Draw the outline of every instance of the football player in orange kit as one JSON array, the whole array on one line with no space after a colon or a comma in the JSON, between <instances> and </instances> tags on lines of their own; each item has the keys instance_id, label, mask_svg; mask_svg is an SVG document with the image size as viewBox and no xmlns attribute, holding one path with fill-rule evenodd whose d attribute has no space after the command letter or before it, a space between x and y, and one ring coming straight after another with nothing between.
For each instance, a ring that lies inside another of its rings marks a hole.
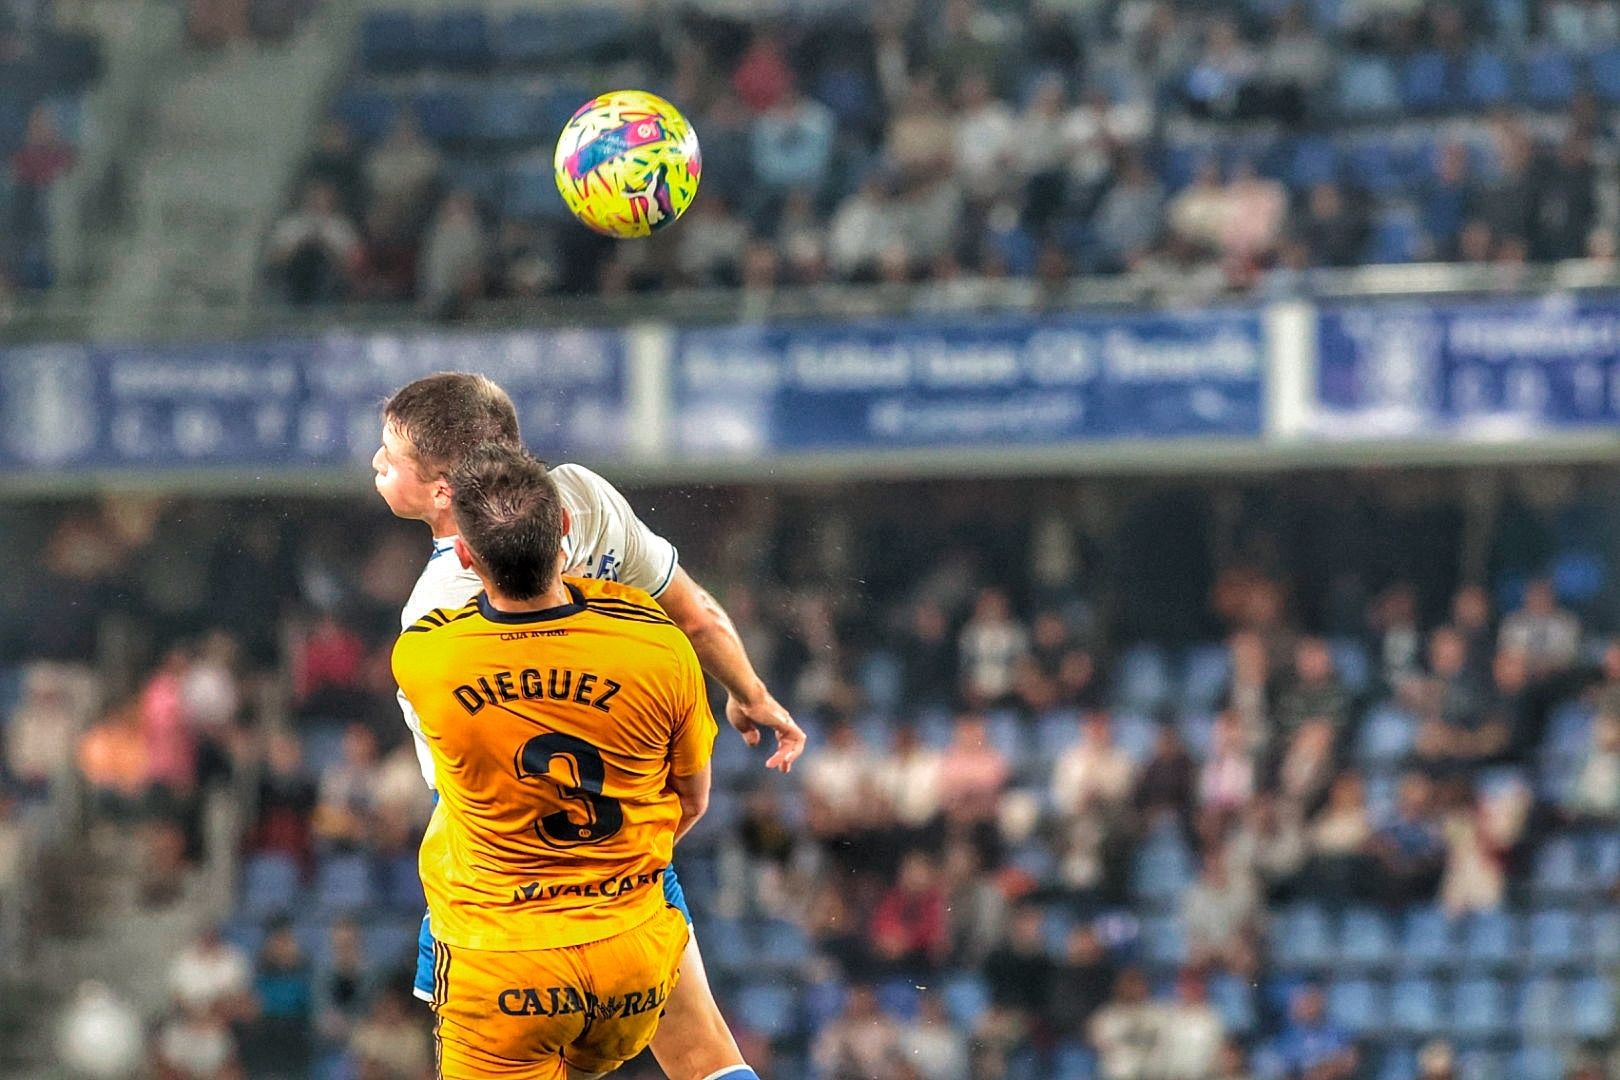
<instances>
[{"instance_id":1,"label":"football player in orange kit","mask_svg":"<svg viewBox=\"0 0 1620 1080\"><path fill-rule=\"evenodd\" d=\"M413 706L433 755L440 800L422 846L421 869L436 939L433 1003L444 1080L583 1080L612 1071L648 1045L678 974L689 931L680 912L666 902L660 880L675 843L706 809L715 730L700 665L688 639L645 592L615 582L561 577L563 518L558 490L541 463L518 450L488 445L469 455L452 479L458 560L476 572L485 589L463 608L433 610L402 633L392 655L396 681Z\"/></svg>"}]
</instances>

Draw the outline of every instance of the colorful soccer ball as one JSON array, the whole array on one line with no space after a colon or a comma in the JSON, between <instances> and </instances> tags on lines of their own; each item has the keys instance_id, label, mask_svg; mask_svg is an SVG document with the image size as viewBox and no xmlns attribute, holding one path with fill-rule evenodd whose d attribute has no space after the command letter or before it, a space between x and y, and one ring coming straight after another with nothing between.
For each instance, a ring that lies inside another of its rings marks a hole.
<instances>
[{"instance_id":1,"label":"colorful soccer ball","mask_svg":"<svg viewBox=\"0 0 1620 1080\"><path fill-rule=\"evenodd\" d=\"M584 224L602 234L622 238L646 236L675 222L692 202L700 179L701 161L697 138L689 122L667 101L644 91L626 90L604 94L588 102L575 112L560 134L554 157L555 180L568 209Z\"/></svg>"}]
</instances>

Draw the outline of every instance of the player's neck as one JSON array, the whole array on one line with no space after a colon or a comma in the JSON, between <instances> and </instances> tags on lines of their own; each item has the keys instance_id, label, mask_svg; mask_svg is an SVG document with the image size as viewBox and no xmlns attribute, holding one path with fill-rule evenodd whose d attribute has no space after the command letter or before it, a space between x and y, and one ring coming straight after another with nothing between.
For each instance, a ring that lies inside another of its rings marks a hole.
<instances>
[{"instance_id":1,"label":"player's neck","mask_svg":"<svg viewBox=\"0 0 1620 1080\"><path fill-rule=\"evenodd\" d=\"M566 606L574 603L573 597L560 577L553 579L551 586L538 596L522 599L507 598L486 580L485 589L489 604L494 610L512 614L526 614Z\"/></svg>"},{"instance_id":2,"label":"player's neck","mask_svg":"<svg viewBox=\"0 0 1620 1080\"><path fill-rule=\"evenodd\" d=\"M453 538L459 534L459 530L455 522L452 509L447 508L443 511L422 519L431 527L433 539L438 540Z\"/></svg>"}]
</instances>

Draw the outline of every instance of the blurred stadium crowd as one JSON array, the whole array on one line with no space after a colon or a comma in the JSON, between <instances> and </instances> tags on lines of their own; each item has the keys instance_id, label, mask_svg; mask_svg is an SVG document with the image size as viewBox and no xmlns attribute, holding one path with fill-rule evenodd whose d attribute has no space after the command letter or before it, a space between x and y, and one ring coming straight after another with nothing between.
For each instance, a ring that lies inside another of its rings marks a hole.
<instances>
[{"instance_id":1,"label":"blurred stadium crowd","mask_svg":"<svg viewBox=\"0 0 1620 1080\"><path fill-rule=\"evenodd\" d=\"M1102 495L1036 483L874 486L839 495L744 490L639 499L700 575L720 588L761 666L814 732L814 751L788 780L774 776L728 731L717 746L715 807L677 856L717 993L762 1077L831 1080L1237 1080L1241 1078L1600 1077L1615 1043L1614 977L1620 954L1620 650L1601 635L1614 625L1611 567L1590 555L1608 520L1591 494L1511 503L1481 536L1439 474L1410 502L1342 476L1209 493L1179 487ZM230 776L256 778L235 916L172 960L172 1010L150 1037L162 1077L429 1077L433 1061L421 1010L405 993L421 902L413 854L428 805L393 705L386 658L399 604L425 554L413 529L321 503L270 513L249 504L119 502L40 513L41 582L58 604L5 628L17 654L39 659L8 692L4 743L8 807L77 769L108 828L132 829L149 850L145 902L160 907L193 851L191 813L200 792ZM138 685L78 730L71 672L108 612L134 619L156 649ZM256 705L268 680L286 687L287 713L277 721ZM1479 558L1479 585L1457 568L1463 549ZM76 1004L105 1018L115 1001Z\"/></svg>"},{"instance_id":2,"label":"blurred stadium crowd","mask_svg":"<svg viewBox=\"0 0 1620 1080\"><path fill-rule=\"evenodd\" d=\"M940 282L941 302L970 305L1001 278L1058 281L1072 274L1124 274L1199 294L1300 289L1313 268L1431 260L1522 264L1616 254L1614 103L1620 99L1620 13L1606 0L1335 0L1184 4L1161 0L910 0L869 9L830 4L757 12L721 5L645 5L628 12L376 13L366 18L353 73L316 145L299 196L267 241L268 279L293 302L413 298L434 312L457 313L471 298L720 285L757 289L851 281ZM551 177L551 140L577 105L605 85L643 85L663 93L692 117L704 147L703 191L686 226L657 244L609 244L567 223Z\"/></svg>"}]
</instances>

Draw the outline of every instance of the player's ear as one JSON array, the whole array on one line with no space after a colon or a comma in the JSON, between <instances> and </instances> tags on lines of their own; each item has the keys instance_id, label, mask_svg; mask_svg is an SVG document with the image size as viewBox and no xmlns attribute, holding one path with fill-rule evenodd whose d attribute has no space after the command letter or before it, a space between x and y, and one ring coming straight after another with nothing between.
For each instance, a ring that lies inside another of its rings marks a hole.
<instances>
[{"instance_id":1,"label":"player's ear","mask_svg":"<svg viewBox=\"0 0 1620 1080\"><path fill-rule=\"evenodd\" d=\"M560 515L562 535L565 537L570 534L572 526L571 514L565 505L560 508Z\"/></svg>"},{"instance_id":2,"label":"player's ear","mask_svg":"<svg viewBox=\"0 0 1620 1080\"><path fill-rule=\"evenodd\" d=\"M442 512L450 508L453 500L453 490L448 479L443 476L433 482L431 490L431 497L435 511Z\"/></svg>"},{"instance_id":3,"label":"player's ear","mask_svg":"<svg viewBox=\"0 0 1620 1080\"><path fill-rule=\"evenodd\" d=\"M454 542L454 549L463 569L474 569L474 564L472 552L463 539L458 536Z\"/></svg>"}]
</instances>

